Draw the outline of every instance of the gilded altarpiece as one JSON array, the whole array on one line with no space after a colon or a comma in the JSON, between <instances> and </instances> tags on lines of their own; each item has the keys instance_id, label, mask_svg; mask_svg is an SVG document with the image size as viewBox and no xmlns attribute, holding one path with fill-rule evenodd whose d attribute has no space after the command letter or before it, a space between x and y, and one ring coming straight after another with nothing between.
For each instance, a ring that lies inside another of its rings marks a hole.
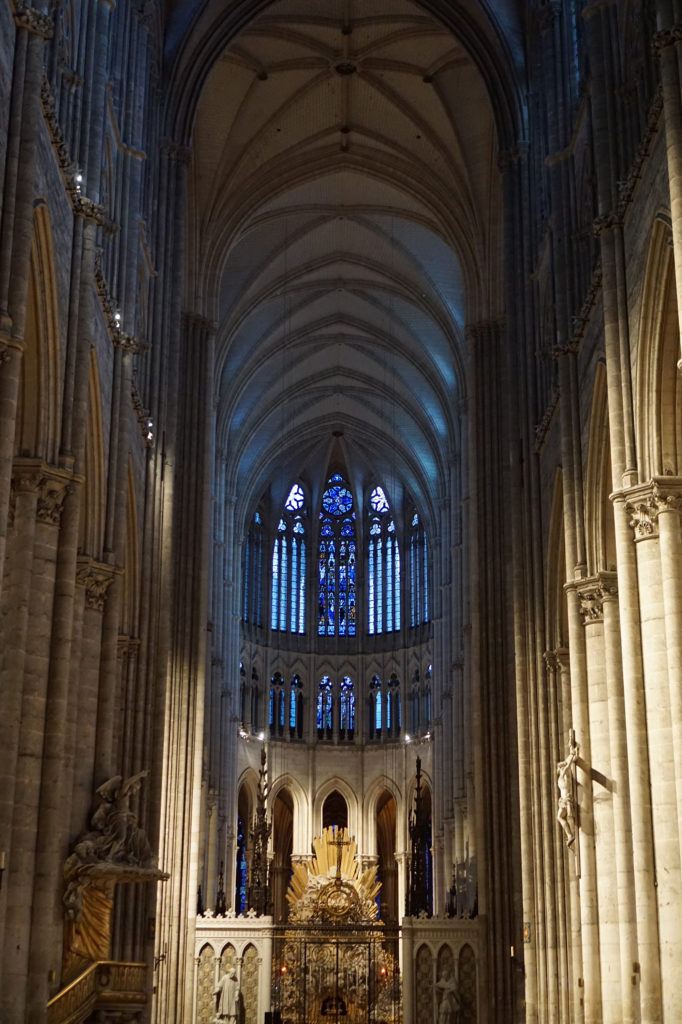
<instances>
[{"instance_id":1,"label":"gilded altarpiece","mask_svg":"<svg viewBox=\"0 0 682 1024\"><path fill-rule=\"evenodd\" d=\"M310 862L295 864L287 897L290 909L288 926L280 932L273 961L273 993L282 1024L356 1024L375 1021L384 1024L401 1024L401 989L397 958L397 935L378 921L376 868L372 867L362 872L356 860L356 845L344 829L328 828L313 842L314 856Z\"/></svg>"}]
</instances>

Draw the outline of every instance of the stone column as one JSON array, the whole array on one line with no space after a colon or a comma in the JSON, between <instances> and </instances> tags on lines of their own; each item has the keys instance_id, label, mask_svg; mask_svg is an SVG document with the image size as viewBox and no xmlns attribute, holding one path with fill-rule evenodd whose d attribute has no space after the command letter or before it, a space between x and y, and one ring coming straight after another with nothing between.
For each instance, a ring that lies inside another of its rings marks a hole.
<instances>
[{"instance_id":1,"label":"stone column","mask_svg":"<svg viewBox=\"0 0 682 1024\"><path fill-rule=\"evenodd\" d=\"M654 869L652 875L657 901L660 956L661 998L659 1020L675 1015L682 1002L682 978L674 966L682 956L682 934L678 925L682 912L682 883L678 818L679 796L676 783L680 726L673 718L670 667L667 650L665 590L661 574L661 552L659 542L659 499L667 497L648 485L625 492L635 538L641 615L642 659L647 731L649 740L650 780ZM670 557L674 552L669 521L665 521L666 555ZM674 579L669 579L667 585L669 602L675 589ZM642 1013L643 1022L657 1019ZM670 510L663 514L676 514L674 501ZM645 983L644 964L642 966L642 991ZM673 659L677 656L673 635ZM680 627L677 622L672 628L675 632ZM679 530L679 525L673 521L674 530Z\"/></svg>"},{"instance_id":2,"label":"stone column","mask_svg":"<svg viewBox=\"0 0 682 1024\"><path fill-rule=\"evenodd\" d=\"M33 231L34 203L36 193L37 148L41 130L40 94L45 40L52 35L52 18L26 3L14 7L15 34L11 89L9 95L8 139L5 158L2 207L0 213L0 569L4 564L17 402L19 391ZM0 587L4 584L0 570Z\"/></svg>"},{"instance_id":3,"label":"stone column","mask_svg":"<svg viewBox=\"0 0 682 1024\"><path fill-rule=\"evenodd\" d=\"M682 103L680 71L680 62L682 58L682 21L674 22L670 0L656 0L658 30L654 38L654 48L659 60L663 102L668 172L668 185L670 193L671 225L674 257L677 309L682 311ZM682 316L679 321L682 350ZM682 358L678 358L678 363L682 364Z\"/></svg>"}]
</instances>

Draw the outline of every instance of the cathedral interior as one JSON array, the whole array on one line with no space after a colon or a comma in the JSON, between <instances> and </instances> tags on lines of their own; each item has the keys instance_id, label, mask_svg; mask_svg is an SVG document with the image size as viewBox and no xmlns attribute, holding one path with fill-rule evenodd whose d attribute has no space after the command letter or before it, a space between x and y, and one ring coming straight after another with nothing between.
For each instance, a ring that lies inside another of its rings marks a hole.
<instances>
[{"instance_id":1,"label":"cathedral interior","mask_svg":"<svg viewBox=\"0 0 682 1024\"><path fill-rule=\"evenodd\" d=\"M682 0L0 0L0 1022L7 1024L671 1024L682 1020L682 335Z\"/></svg>"}]
</instances>

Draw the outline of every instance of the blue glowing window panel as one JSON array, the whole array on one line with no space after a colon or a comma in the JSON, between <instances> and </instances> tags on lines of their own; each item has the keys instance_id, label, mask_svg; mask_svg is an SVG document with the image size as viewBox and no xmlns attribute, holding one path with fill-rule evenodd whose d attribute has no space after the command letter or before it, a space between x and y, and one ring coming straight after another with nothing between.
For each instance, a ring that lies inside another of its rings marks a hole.
<instances>
[{"instance_id":1,"label":"blue glowing window panel","mask_svg":"<svg viewBox=\"0 0 682 1024\"><path fill-rule=\"evenodd\" d=\"M246 853L246 844L247 838L245 824L243 818L239 814L237 824L237 853L236 876L235 901L235 913L242 914L246 912L247 873L248 873Z\"/></svg>"},{"instance_id":2,"label":"blue glowing window panel","mask_svg":"<svg viewBox=\"0 0 682 1024\"><path fill-rule=\"evenodd\" d=\"M261 516L259 512L254 513L254 522L259 525L261 525L262 521Z\"/></svg>"},{"instance_id":3,"label":"blue glowing window panel","mask_svg":"<svg viewBox=\"0 0 682 1024\"><path fill-rule=\"evenodd\" d=\"M274 725L275 721L275 692L274 688L271 688L269 698L269 707L268 722L271 729Z\"/></svg>"},{"instance_id":4,"label":"blue glowing window panel","mask_svg":"<svg viewBox=\"0 0 682 1024\"><path fill-rule=\"evenodd\" d=\"M387 733L391 732L392 713L393 699L393 694L390 687L386 695L386 725Z\"/></svg>"},{"instance_id":5,"label":"blue glowing window panel","mask_svg":"<svg viewBox=\"0 0 682 1024\"><path fill-rule=\"evenodd\" d=\"M384 513L389 511L389 504L384 491L382 487L376 486L371 493L370 501L371 507L375 512Z\"/></svg>"},{"instance_id":6,"label":"blue glowing window panel","mask_svg":"<svg viewBox=\"0 0 682 1024\"><path fill-rule=\"evenodd\" d=\"M396 630L400 630L401 614L401 582L400 553L397 541L393 541L393 584L394 606L394 621Z\"/></svg>"},{"instance_id":7,"label":"blue glowing window panel","mask_svg":"<svg viewBox=\"0 0 682 1024\"><path fill-rule=\"evenodd\" d=\"M340 728L343 732L352 733L354 729L355 709L355 704L354 685L350 677L345 676L341 682L340 687Z\"/></svg>"},{"instance_id":8,"label":"blue glowing window panel","mask_svg":"<svg viewBox=\"0 0 682 1024\"><path fill-rule=\"evenodd\" d=\"M293 531L295 534L300 535L304 534L304 526L299 516L294 522Z\"/></svg>"},{"instance_id":9,"label":"blue glowing window panel","mask_svg":"<svg viewBox=\"0 0 682 1024\"><path fill-rule=\"evenodd\" d=\"M429 622L429 599L428 576L428 556L426 539L424 536L423 541L423 622Z\"/></svg>"},{"instance_id":10,"label":"blue glowing window panel","mask_svg":"<svg viewBox=\"0 0 682 1024\"><path fill-rule=\"evenodd\" d=\"M393 553L393 539L389 537L386 543L387 547L386 556L387 565L386 566L386 630L389 632L393 631L394 627L393 613L394 609Z\"/></svg>"},{"instance_id":11,"label":"blue glowing window panel","mask_svg":"<svg viewBox=\"0 0 682 1024\"><path fill-rule=\"evenodd\" d=\"M375 634L375 574L376 552L376 541L370 538L368 556L368 585L369 589L368 598L368 616L369 614L368 628L370 635Z\"/></svg>"},{"instance_id":12,"label":"blue glowing window panel","mask_svg":"<svg viewBox=\"0 0 682 1024\"><path fill-rule=\"evenodd\" d=\"M344 519L341 530L341 535L345 537L352 537L354 534L354 529L352 521L349 519Z\"/></svg>"},{"instance_id":13,"label":"blue glowing window panel","mask_svg":"<svg viewBox=\"0 0 682 1024\"><path fill-rule=\"evenodd\" d=\"M417 512L415 511L412 519L411 524L413 527L418 526L419 522L419 517Z\"/></svg>"},{"instance_id":14,"label":"blue glowing window panel","mask_svg":"<svg viewBox=\"0 0 682 1024\"><path fill-rule=\"evenodd\" d=\"M383 602L384 586L383 563L383 547L382 538L377 539L377 570L376 574L377 602L377 633L383 632L384 619L383 618Z\"/></svg>"},{"instance_id":15,"label":"blue glowing window panel","mask_svg":"<svg viewBox=\"0 0 682 1024\"><path fill-rule=\"evenodd\" d=\"M300 568L299 565L299 546L297 538L295 536L292 541L291 562L291 584L290 617L289 630L293 633L297 632L298 618L297 610L298 594L298 584Z\"/></svg>"},{"instance_id":16,"label":"blue glowing window panel","mask_svg":"<svg viewBox=\"0 0 682 1024\"><path fill-rule=\"evenodd\" d=\"M307 569L306 548L305 541L301 540L300 559L299 592L298 615L298 632L302 635L305 631L305 609L306 587L306 575Z\"/></svg>"},{"instance_id":17,"label":"blue glowing window panel","mask_svg":"<svg viewBox=\"0 0 682 1024\"><path fill-rule=\"evenodd\" d=\"M375 728L378 734L381 732L382 724L382 694L380 689L375 692Z\"/></svg>"},{"instance_id":18,"label":"blue glowing window panel","mask_svg":"<svg viewBox=\"0 0 682 1024\"><path fill-rule=\"evenodd\" d=\"M396 721L397 731L399 732L402 727L402 717L401 700L401 696L399 690L395 694L395 701Z\"/></svg>"},{"instance_id":19,"label":"blue glowing window panel","mask_svg":"<svg viewBox=\"0 0 682 1024\"><path fill-rule=\"evenodd\" d=\"M302 508L305 500L304 493L299 484L294 484L291 489L285 503L285 507L289 512L297 511Z\"/></svg>"},{"instance_id":20,"label":"blue glowing window panel","mask_svg":"<svg viewBox=\"0 0 682 1024\"><path fill-rule=\"evenodd\" d=\"M317 711L317 728L319 733L331 732L332 728L332 684L329 676L323 676L318 686Z\"/></svg>"},{"instance_id":21,"label":"blue glowing window panel","mask_svg":"<svg viewBox=\"0 0 682 1024\"><path fill-rule=\"evenodd\" d=\"M353 500L351 492L345 486L338 484L334 484L325 491L322 500L322 505L323 509L327 514L339 517L347 514L352 510Z\"/></svg>"},{"instance_id":22,"label":"blue glowing window panel","mask_svg":"<svg viewBox=\"0 0 682 1024\"><path fill-rule=\"evenodd\" d=\"M286 522L284 519L280 519L278 525L278 532L285 532L286 530Z\"/></svg>"},{"instance_id":23,"label":"blue glowing window panel","mask_svg":"<svg viewBox=\"0 0 682 1024\"><path fill-rule=\"evenodd\" d=\"M277 629L279 618L278 614L279 602L279 548L280 542L278 537L274 542L272 564L272 579L271 602L271 629Z\"/></svg>"},{"instance_id":24,"label":"blue glowing window panel","mask_svg":"<svg viewBox=\"0 0 682 1024\"><path fill-rule=\"evenodd\" d=\"M280 558L280 585L279 608L279 629L283 632L286 628L286 604L288 573L288 556L287 539L284 535L281 539Z\"/></svg>"},{"instance_id":25,"label":"blue glowing window panel","mask_svg":"<svg viewBox=\"0 0 682 1024\"><path fill-rule=\"evenodd\" d=\"M285 694L283 690L280 690L278 694L278 721L280 732L283 730L285 721Z\"/></svg>"}]
</instances>

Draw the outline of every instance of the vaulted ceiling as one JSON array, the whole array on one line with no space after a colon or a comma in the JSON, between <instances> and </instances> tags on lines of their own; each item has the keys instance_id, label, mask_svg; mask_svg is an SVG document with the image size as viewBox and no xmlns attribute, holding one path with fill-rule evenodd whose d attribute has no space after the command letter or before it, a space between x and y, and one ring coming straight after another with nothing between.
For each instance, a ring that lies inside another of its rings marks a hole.
<instances>
[{"instance_id":1,"label":"vaulted ceiling","mask_svg":"<svg viewBox=\"0 0 682 1024\"><path fill-rule=\"evenodd\" d=\"M447 495L452 463L461 447L460 420L466 393L466 324L499 313L501 229L497 133L493 108L481 70L451 31L411 0L280 0L269 5L230 41L206 76L193 125L189 215L190 289L194 304L216 320L218 444L229 453L234 492L255 502L269 481L280 479L282 492L300 473L313 478L330 457L346 460L359 487L376 472L388 485L395 505L404 489L434 518L438 500Z\"/></svg>"}]
</instances>

